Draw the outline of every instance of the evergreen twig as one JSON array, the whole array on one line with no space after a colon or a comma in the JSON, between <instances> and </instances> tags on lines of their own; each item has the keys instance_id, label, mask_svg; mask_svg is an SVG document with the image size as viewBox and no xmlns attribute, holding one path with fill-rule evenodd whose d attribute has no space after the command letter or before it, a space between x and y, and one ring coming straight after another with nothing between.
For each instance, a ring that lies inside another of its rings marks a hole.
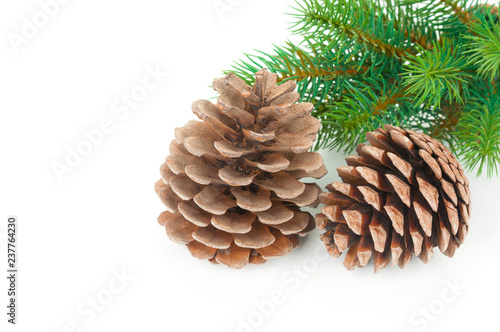
<instances>
[{"instance_id":1,"label":"evergreen twig","mask_svg":"<svg viewBox=\"0 0 500 332\"><path fill-rule=\"evenodd\" d=\"M271 54L259 51L234 64L233 71L251 83L254 73L264 67L278 74L278 81L296 80L301 99L315 104L313 115L323 121L316 148L334 148L349 152L365 139L365 133L387 123L422 131L443 141L464 160L464 164L470 170L476 168L479 175L486 169L487 176L495 174L500 163L500 97L496 97L500 70L500 26L497 7L481 4L475 0L298 0L291 14L295 21L290 29L292 33L301 37L302 41L298 43L287 42L284 46L276 46Z\"/></svg>"}]
</instances>

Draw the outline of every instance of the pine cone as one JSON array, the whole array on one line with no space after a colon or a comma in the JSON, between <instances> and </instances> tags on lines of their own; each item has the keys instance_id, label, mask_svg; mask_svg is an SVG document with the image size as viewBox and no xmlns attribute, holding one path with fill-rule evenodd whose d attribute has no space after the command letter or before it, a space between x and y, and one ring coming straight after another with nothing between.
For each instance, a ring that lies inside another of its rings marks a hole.
<instances>
[{"instance_id":1,"label":"pine cone","mask_svg":"<svg viewBox=\"0 0 500 332\"><path fill-rule=\"evenodd\" d=\"M467 233L470 213L470 193L467 179L461 167L454 156L441 143L425 134L386 125L385 130L380 128L366 135L371 145L360 144L356 150L359 156L351 156L346 158L348 166L336 168L344 183L333 183L327 186L328 192L320 195L321 203L326 204L316 218L317 226L326 231L321 237L329 253L336 258L344 251L348 249L343 265L348 269L366 266L372 256L376 273L387 266L390 260L392 265L398 264L403 269L415 253L425 264L433 256L433 247L438 246L442 253L450 257L454 255L455 251L464 241Z\"/></svg>"},{"instance_id":2,"label":"pine cone","mask_svg":"<svg viewBox=\"0 0 500 332\"><path fill-rule=\"evenodd\" d=\"M220 94L216 104L206 100L197 101L192 105L193 112L203 121L191 121L175 131L175 140L170 143L170 154L161 168L162 179L156 183L155 189L168 210L160 214L158 222L165 227L168 237L172 240L186 245L194 257L226 265L232 268L240 268L249 263L260 264L271 258L285 255L299 244L298 236L303 236L315 228L314 216L299 209L304 206L317 206L320 189L316 184L305 184L297 180L304 177L320 178L327 173L320 154L308 152L320 128L320 121L309 115L313 109L312 103L298 103L299 95L295 90L296 85L292 80L276 86L277 76L264 69L255 74L255 83L252 88L234 74L215 80L212 87Z\"/></svg>"}]
</instances>

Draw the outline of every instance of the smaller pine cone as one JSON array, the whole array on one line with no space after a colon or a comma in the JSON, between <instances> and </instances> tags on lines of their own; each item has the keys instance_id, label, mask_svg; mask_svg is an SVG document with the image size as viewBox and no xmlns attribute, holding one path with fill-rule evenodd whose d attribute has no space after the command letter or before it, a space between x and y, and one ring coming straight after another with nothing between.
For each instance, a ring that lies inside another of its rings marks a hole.
<instances>
[{"instance_id":1,"label":"smaller pine cone","mask_svg":"<svg viewBox=\"0 0 500 332\"><path fill-rule=\"evenodd\" d=\"M299 94L295 91L296 83L289 81L277 86L277 75L261 69L255 76L255 84L251 87L234 74L215 80L212 87L220 94L215 104L207 100L201 100L193 103L193 111L202 121L191 121L181 128L176 128L175 139L170 145L170 153L160 170L162 178L155 184L155 190L167 209L158 218L158 222L164 227L170 239L186 246L194 257L226 265L232 268L241 268L249 263L260 264L271 258L285 255L299 244L299 236L303 236L315 228L315 219L310 213L301 211L302 206L317 206L320 187L315 184L302 183L299 179L306 177L320 178L327 173L320 154L309 152L320 126L320 122L310 114L314 106L310 103L299 103Z\"/></svg>"},{"instance_id":2,"label":"smaller pine cone","mask_svg":"<svg viewBox=\"0 0 500 332\"><path fill-rule=\"evenodd\" d=\"M402 269L408 264L414 253L426 264L433 255L433 247L438 246L441 252L450 257L454 255L455 251L464 241L467 234L470 211L470 198L469 183L461 167L449 150L438 141L424 134L388 125L384 129L380 128L365 135L371 145L360 144L356 149L359 156L351 156L346 158L348 166L336 168L343 183L336 182L327 186L328 191L320 195L320 201L326 205L316 217L317 226L326 232L320 236L329 253L337 258L347 250L343 265L349 270L367 265L372 256L376 273L387 266L390 261L392 265L398 264Z\"/></svg>"}]
</instances>

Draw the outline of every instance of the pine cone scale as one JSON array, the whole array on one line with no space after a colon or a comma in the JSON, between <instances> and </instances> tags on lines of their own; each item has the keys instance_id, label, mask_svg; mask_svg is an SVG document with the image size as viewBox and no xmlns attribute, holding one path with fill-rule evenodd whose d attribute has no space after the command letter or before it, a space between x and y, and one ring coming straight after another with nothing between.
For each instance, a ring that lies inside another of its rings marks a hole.
<instances>
[{"instance_id":1,"label":"pine cone scale","mask_svg":"<svg viewBox=\"0 0 500 332\"><path fill-rule=\"evenodd\" d=\"M271 193L270 191L264 188L258 188L255 192L251 190L246 188L242 189L241 187L231 187L231 192L236 198L236 202L239 207L245 210L255 212L266 211L273 205L270 199Z\"/></svg>"},{"instance_id":2,"label":"pine cone scale","mask_svg":"<svg viewBox=\"0 0 500 332\"><path fill-rule=\"evenodd\" d=\"M188 137L183 140L183 145L188 151L190 153L195 156L200 157L206 156L219 159L224 156L214 147L214 141L210 139L199 137Z\"/></svg>"},{"instance_id":3,"label":"pine cone scale","mask_svg":"<svg viewBox=\"0 0 500 332\"><path fill-rule=\"evenodd\" d=\"M268 227L259 222L254 222L251 229L248 233L240 234L233 234L234 238L234 243L240 247L245 248L257 249L262 248L269 246L274 243L276 239L271 233Z\"/></svg>"},{"instance_id":4,"label":"pine cone scale","mask_svg":"<svg viewBox=\"0 0 500 332\"><path fill-rule=\"evenodd\" d=\"M197 231L198 228L199 227L189 222L180 215L176 214L174 218L166 222L164 225L167 235L172 241L183 244L186 244L194 240L192 234Z\"/></svg>"},{"instance_id":5,"label":"pine cone scale","mask_svg":"<svg viewBox=\"0 0 500 332\"><path fill-rule=\"evenodd\" d=\"M218 174L219 178L229 185L234 186L247 186L251 184L253 180L259 173L255 172L247 175L236 171L235 169L229 166L225 166L219 170Z\"/></svg>"},{"instance_id":6,"label":"pine cone scale","mask_svg":"<svg viewBox=\"0 0 500 332\"><path fill-rule=\"evenodd\" d=\"M193 240L186 245L192 256L197 258L200 259L208 259L213 258L218 249L210 247L203 244L194 240Z\"/></svg>"},{"instance_id":7,"label":"pine cone scale","mask_svg":"<svg viewBox=\"0 0 500 332\"><path fill-rule=\"evenodd\" d=\"M220 215L225 214L227 210L236 206L236 202L225 194L223 189L211 186L207 186L198 194L193 199L196 204L205 211L212 214L216 215Z\"/></svg>"},{"instance_id":8,"label":"pine cone scale","mask_svg":"<svg viewBox=\"0 0 500 332\"><path fill-rule=\"evenodd\" d=\"M397 176L393 174L385 174L386 179L388 180L396 194L398 195L400 200L408 207L412 206L411 205L411 189L410 185L403 180L401 179Z\"/></svg>"},{"instance_id":9,"label":"pine cone scale","mask_svg":"<svg viewBox=\"0 0 500 332\"><path fill-rule=\"evenodd\" d=\"M293 218L294 214L291 210L285 207L283 203L275 200L272 204L270 208L266 210L256 212L259 219L262 223L269 225L273 225L273 226L281 224L288 221Z\"/></svg>"},{"instance_id":10,"label":"pine cone scale","mask_svg":"<svg viewBox=\"0 0 500 332\"><path fill-rule=\"evenodd\" d=\"M252 229L252 225L256 219L256 215L249 213L240 214L235 212L231 212L223 215L213 215L211 220L211 224L216 228L222 231L233 234L244 234L250 232Z\"/></svg>"},{"instance_id":11,"label":"pine cone scale","mask_svg":"<svg viewBox=\"0 0 500 332\"><path fill-rule=\"evenodd\" d=\"M266 247L257 249L256 251L261 254L264 259L269 259L286 255L292 250L293 244L291 240L280 232L274 229L270 229L271 233L275 237L275 241L270 245Z\"/></svg>"},{"instance_id":12,"label":"pine cone scale","mask_svg":"<svg viewBox=\"0 0 500 332\"><path fill-rule=\"evenodd\" d=\"M184 217L185 219L194 224L201 227L205 227L210 224L212 215L199 208L192 200L188 202L182 202L177 206L179 211Z\"/></svg>"},{"instance_id":13,"label":"pine cone scale","mask_svg":"<svg viewBox=\"0 0 500 332\"><path fill-rule=\"evenodd\" d=\"M215 261L218 263L230 266L234 268L241 268L246 265L249 261L251 249L238 247L234 242L229 249L223 250L217 250L215 257Z\"/></svg>"},{"instance_id":14,"label":"pine cone scale","mask_svg":"<svg viewBox=\"0 0 500 332\"><path fill-rule=\"evenodd\" d=\"M288 168L290 164L290 160L278 153L271 154L266 154L262 159L257 161L251 160L246 160L246 164L250 166L255 167L263 171L274 173L284 170Z\"/></svg>"},{"instance_id":15,"label":"pine cone scale","mask_svg":"<svg viewBox=\"0 0 500 332\"><path fill-rule=\"evenodd\" d=\"M284 172L280 173L270 174L268 178L264 179L255 178L254 183L262 188L275 192L278 197L285 199L292 199L297 197L303 193L306 187L305 184L297 180L289 174Z\"/></svg>"},{"instance_id":16,"label":"pine cone scale","mask_svg":"<svg viewBox=\"0 0 500 332\"><path fill-rule=\"evenodd\" d=\"M199 242L207 246L218 249L228 249L233 241L233 236L230 234L217 229L212 225L205 227L198 227L195 232L192 233L192 237Z\"/></svg>"},{"instance_id":17,"label":"pine cone scale","mask_svg":"<svg viewBox=\"0 0 500 332\"><path fill-rule=\"evenodd\" d=\"M280 230L283 235L287 235L298 234L302 231L308 226L309 222L309 214L299 212L295 212L293 217L289 220L283 223L278 224L273 226L279 230Z\"/></svg>"}]
</instances>

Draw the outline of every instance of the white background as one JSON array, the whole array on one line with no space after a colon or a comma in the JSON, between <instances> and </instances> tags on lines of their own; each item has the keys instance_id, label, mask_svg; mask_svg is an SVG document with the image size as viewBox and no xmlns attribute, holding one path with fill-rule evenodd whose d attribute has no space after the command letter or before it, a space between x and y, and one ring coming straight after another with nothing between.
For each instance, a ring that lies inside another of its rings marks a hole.
<instances>
[{"instance_id":1,"label":"white background","mask_svg":"<svg viewBox=\"0 0 500 332\"><path fill-rule=\"evenodd\" d=\"M289 255L260 266L251 266L235 271L192 258L184 246L169 241L155 218L164 208L152 189L175 129L194 117L191 108L192 101L216 96L208 85L238 58L254 49L271 51L272 43L280 44L288 38L289 0L221 0L232 8L219 16L212 0L166 1L153 0L129 1L68 0L43 27L16 49L9 39L15 34L21 35L25 16L30 22L42 10L37 0L1 1L0 8L0 115L0 215L1 267L6 270L6 216L13 214L19 217L19 300L18 325L6 324L6 277L0 282L1 326L9 331L293 331L343 330L366 331L463 331L497 326L500 292L498 255L500 180L469 175L473 197L473 211L469 237L453 259L446 258L436 248L434 258L426 265L414 259L404 271L391 266L375 276L371 267L347 272L340 259L326 257L316 230ZM75 149L85 138L83 132L96 129L104 118L111 121L114 129L60 181L53 169L53 162L65 163L68 148ZM128 114L112 112L121 97L141 85L149 67L169 71L169 76ZM330 173L320 181L321 186L339 179L334 169L343 164L343 154L321 151ZM97 297L106 304L89 313L88 301ZM134 280L115 283L115 274L123 272ZM426 308L434 315L426 320L419 313L420 308ZM456 296L447 284L455 282L461 286ZM275 294L282 294L279 303L269 305Z\"/></svg>"}]
</instances>

